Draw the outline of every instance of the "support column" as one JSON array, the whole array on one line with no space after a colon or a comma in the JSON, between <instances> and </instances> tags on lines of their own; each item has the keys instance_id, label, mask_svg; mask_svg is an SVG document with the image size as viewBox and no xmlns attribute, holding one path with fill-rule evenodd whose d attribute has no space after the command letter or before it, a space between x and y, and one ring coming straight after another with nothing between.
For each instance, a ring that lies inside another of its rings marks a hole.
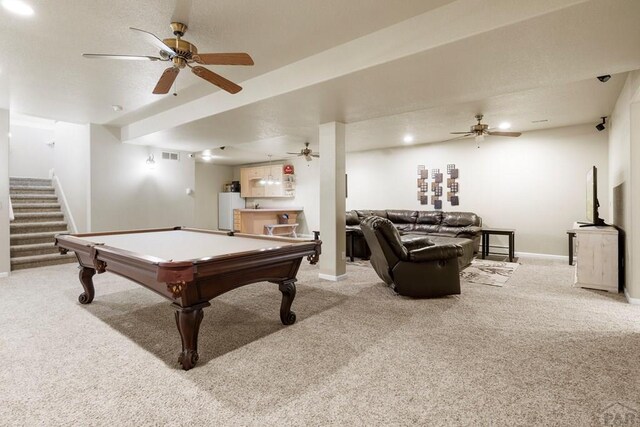
<instances>
[{"instance_id":1,"label":"support column","mask_svg":"<svg viewBox=\"0 0 640 427\"><path fill-rule=\"evenodd\" d=\"M320 279L336 281L346 278L346 249L345 220L346 199L345 158L345 124L336 122L319 125L320 165L320 237L322 241L322 253L320 257Z\"/></svg>"}]
</instances>

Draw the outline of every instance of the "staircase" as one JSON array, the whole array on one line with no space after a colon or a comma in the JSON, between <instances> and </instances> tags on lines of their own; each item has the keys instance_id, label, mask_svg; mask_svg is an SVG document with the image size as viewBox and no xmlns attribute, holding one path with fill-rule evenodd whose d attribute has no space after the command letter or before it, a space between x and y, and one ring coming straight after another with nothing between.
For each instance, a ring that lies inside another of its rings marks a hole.
<instances>
[{"instance_id":1,"label":"staircase","mask_svg":"<svg viewBox=\"0 0 640 427\"><path fill-rule=\"evenodd\" d=\"M62 256L54 245L54 238L56 234L67 232L67 226L51 181L47 179L10 177L10 196L15 218L10 224L10 244L11 270L16 270L44 266L74 262L76 259L73 252Z\"/></svg>"}]
</instances>

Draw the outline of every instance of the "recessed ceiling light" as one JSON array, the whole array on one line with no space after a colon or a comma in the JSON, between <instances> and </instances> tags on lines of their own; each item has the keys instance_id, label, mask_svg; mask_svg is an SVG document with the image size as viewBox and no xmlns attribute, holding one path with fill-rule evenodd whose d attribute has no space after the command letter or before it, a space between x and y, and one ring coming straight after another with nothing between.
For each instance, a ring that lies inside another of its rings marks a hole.
<instances>
[{"instance_id":1,"label":"recessed ceiling light","mask_svg":"<svg viewBox=\"0 0 640 427\"><path fill-rule=\"evenodd\" d=\"M2 6L7 10L12 13L23 16L30 16L34 14L33 8L25 2L21 0L2 0Z\"/></svg>"},{"instance_id":2,"label":"recessed ceiling light","mask_svg":"<svg viewBox=\"0 0 640 427\"><path fill-rule=\"evenodd\" d=\"M405 135L403 139L404 143L410 143L414 141L414 139L413 135L408 134L406 135Z\"/></svg>"},{"instance_id":3,"label":"recessed ceiling light","mask_svg":"<svg viewBox=\"0 0 640 427\"><path fill-rule=\"evenodd\" d=\"M499 129L506 130L511 128L511 124L508 122L503 122L498 125Z\"/></svg>"},{"instance_id":4,"label":"recessed ceiling light","mask_svg":"<svg viewBox=\"0 0 640 427\"><path fill-rule=\"evenodd\" d=\"M213 159L215 157L211 155L202 155L202 160L207 161L209 161Z\"/></svg>"},{"instance_id":5,"label":"recessed ceiling light","mask_svg":"<svg viewBox=\"0 0 640 427\"><path fill-rule=\"evenodd\" d=\"M111 106L112 110L116 112L124 110L122 109L124 108L120 105L115 105L115 104Z\"/></svg>"}]
</instances>

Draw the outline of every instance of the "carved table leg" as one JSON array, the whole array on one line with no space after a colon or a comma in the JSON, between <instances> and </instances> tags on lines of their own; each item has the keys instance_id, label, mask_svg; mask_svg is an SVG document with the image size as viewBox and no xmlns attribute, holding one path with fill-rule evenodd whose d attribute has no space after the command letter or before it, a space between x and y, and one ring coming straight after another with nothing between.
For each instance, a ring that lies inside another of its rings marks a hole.
<instances>
[{"instance_id":1,"label":"carved table leg","mask_svg":"<svg viewBox=\"0 0 640 427\"><path fill-rule=\"evenodd\" d=\"M182 345L182 351L179 356L178 361L182 366L184 370L188 370L194 367L198 360L199 356L197 350L197 344L199 329L203 316L203 308L211 305L207 302L189 307L182 307L176 304L172 304L176 310L175 315L176 324L181 337Z\"/></svg>"},{"instance_id":2,"label":"carved table leg","mask_svg":"<svg viewBox=\"0 0 640 427\"><path fill-rule=\"evenodd\" d=\"M296 294L296 289L295 285L296 279L290 279L279 284L279 289L283 295L281 305L280 312L280 316L281 320L284 325L290 325L296 322L296 316L294 312L290 310L291 306Z\"/></svg>"},{"instance_id":3,"label":"carved table leg","mask_svg":"<svg viewBox=\"0 0 640 427\"><path fill-rule=\"evenodd\" d=\"M82 285L84 289L83 293L79 295L78 299L81 304L88 304L92 302L94 298L95 292L92 277L96 274L96 270L92 268L85 267L81 267L79 274L79 278Z\"/></svg>"}]
</instances>

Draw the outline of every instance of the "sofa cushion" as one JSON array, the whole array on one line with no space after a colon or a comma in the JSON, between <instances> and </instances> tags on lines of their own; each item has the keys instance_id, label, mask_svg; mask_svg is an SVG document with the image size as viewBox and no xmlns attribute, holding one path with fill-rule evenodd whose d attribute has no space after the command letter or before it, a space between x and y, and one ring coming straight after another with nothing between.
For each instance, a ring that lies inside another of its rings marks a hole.
<instances>
[{"instance_id":1,"label":"sofa cushion","mask_svg":"<svg viewBox=\"0 0 640 427\"><path fill-rule=\"evenodd\" d=\"M439 225L442 221L442 216L443 216L441 211L418 211L417 213L416 224Z\"/></svg>"},{"instance_id":2,"label":"sofa cushion","mask_svg":"<svg viewBox=\"0 0 640 427\"><path fill-rule=\"evenodd\" d=\"M440 225L434 224L422 224L416 223L418 224L414 224L412 232L419 233L437 233L440 227Z\"/></svg>"},{"instance_id":3,"label":"sofa cushion","mask_svg":"<svg viewBox=\"0 0 640 427\"><path fill-rule=\"evenodd\" d=\"M376 216L384 218L387 218L387 215L386 210L356 210L357 215L360 219L361 220L366 217L371 216Z\"/></svg>"},{"instance_id":4,"label":"sofa cushion","mask_svg":"<svg viewBox=\"0 0 640 427\"><path fill-rule=\"evenodd\" d=\"M407 210L386 210L387 218L395 224L411 224L415 223L418 213L417 211Z\"/></svg>"},{"instance_id":5,"label":"sofa cushion","mask_svg":"<svg viewBox=\"0 0 640 427\"><path fill-rule=\"evenodd\" d=\"M457 236L460 229L459 227L453 227L445 225L443 225L439 227L437 232L436 233L436 234L444 236L448 236L455 237Z\"/></svg>"},{"instance_id":6,"label":"sofa cushion","mask_svg":"<svg viewBox=\"0 0 640 427\"><path fill-rule=\"evenodd\" d=\"M355 226L360 224L360 219L356 211L350 211L346 212L346 225L349 226Z\"/></svg>"},{"instance_id":7,"label":"sofa cushion","mask_svg":"<svg viewBox=\"0 0 640 427\"><path fill-rule=\"evenodd\" d=\"M479 221L478 217L475 213L467 212L445 212L442 221L442 225L454 227L462 227L474 225L479 225Z\"/></svg>"}]
</instances>

